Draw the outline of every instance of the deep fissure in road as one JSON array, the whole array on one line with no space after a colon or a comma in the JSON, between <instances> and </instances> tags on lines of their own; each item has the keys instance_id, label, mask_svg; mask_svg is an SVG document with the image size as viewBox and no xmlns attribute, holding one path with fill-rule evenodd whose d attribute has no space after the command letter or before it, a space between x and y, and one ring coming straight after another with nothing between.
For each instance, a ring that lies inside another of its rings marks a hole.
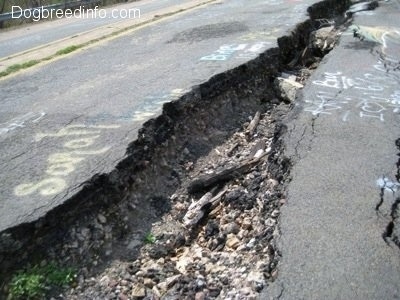
<instances>
[{"instance_id":1,"label":"deep fissure in road","mask_svg":"<svg viewBox=\"0 0 400 300\"><path fill-rule=\"evenodd\" d=\"M36 222L21 225L2 233L0 243L0 275L3 280L2 293L7 295L8 287L6 283L16 269L56 261L62 265L79 267L79 285L89 290L98 284L103 287L103 291L90 291L90 296L78 288L68 296L81 299L110 296L119 285L119 292L140 298L151 291L169 297L193 299L196 294L203 293L207 297L229 296L228 290L244 296L255 295L278 276L276 269L280 254L275 244L278 231L279 208L285 201L285 186L288 182L291 163L283 154L282 136L286 131L281 119L292 106L287 96L296 85L282 88L277 77L290 75L302 83L330 49L310 47L311 32L333 24L340 25L347 19L343 15L351 1L326 0L309 7L310 19L298 25L291 34L278 39L279 47L268 50L255 59L236 68L215 76L175 101L164 104L162 115L145 123L139 132L138 139L129 145L126 158L109 174L99 174L84 184L83 190ZM108 267L115 270L122 269L128 283L122 286L106 276L93 282L88 278L102 273ZM200 206L191 205L192 201L202 202ZM253 266L251 273L245 266ZM242 274L249 274L244 281ZM144 245L144 238L150 243ZM230 280L236 276L239 281ZM248 282L249 286L240 285Z\"/></svg>"},{"instance_id":2,"label":"deep fissure in road","mask_svg":"<svg viewBox=\"0 0 400 300\"><path fill-rule=\"evenodd\" d=\"M400 197L394 198L390 210L390 220L382 236L386 243L390 246L389 240L391 240L400 248ZM385 189L393 193L393 197L400 184L400 152L397 154L399 158L397 162L396 161L397 173L395 177L397 181L396 186L392 187L387 187L385 186L381 187L380 196L380 200L376 207L376 210L379 211L380 206L384 203ZM400 138L396 140L395 144L398 150L400 151L400 142Z\"/></svg>"}]
</instances>

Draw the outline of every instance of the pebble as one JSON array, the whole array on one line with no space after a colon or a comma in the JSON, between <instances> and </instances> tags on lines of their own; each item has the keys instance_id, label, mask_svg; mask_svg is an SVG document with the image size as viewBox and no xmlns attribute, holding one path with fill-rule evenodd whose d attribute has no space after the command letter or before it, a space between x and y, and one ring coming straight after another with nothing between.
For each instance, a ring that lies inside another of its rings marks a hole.
<instances>
[{"instance_id":1,"label":"pebble","mask_svg":"<svg viewBox=\"0 0 400 300\"><path fill-rule=\"evenodd\" d=\"M235 249L239 246L240 242L240 241L235 235L231 234L229 234L226 241L226 246L230 248Z\"/></svg>"},{"instance_id":2,"label":"pebble","mask_svg":"<svg viewBox=\"0 0 400 300\"><path fill-rule=\"evenodd\" d=\"M272 270L271 276L274 281L277 277L278 275L278 271L276 268L273 272Z\"/></svg>"},{"instance_id":3,"label":"pebble","mask_svg":"<svg viewBox=\"0 0 400 300\"><path fill-rule=\"evenodd\" d=\"M110 280L109 276L106 275L104 276L100 279L100 285L105 287L108 286L109 286Z\"/></svg>"},{"instance_id":4,"label":"pebble","mask_svg":"<svg viewBox=\"0 0 400 300\"><path fill-rule=\"evenodd\" d=\"M167 288L171 288L181 277L183 275L179 274L177 275L172 276L168 278L167 278L165 282L167 287Z\"/></svg>"},{"instance_id":5,"label":"pebble","mask_svg":"<svg viewBox=\"0 0 400 300\"><path fill-rule=\"evenodd\" d=\"M129 300L129 299L125 294L121 293L118 295L118 299L121 300Z\"/></svg>"},{"instance_id":6,"label":"pebble","mask_svg":"<svg viewBox=\"0 0 400 300\"><path fill-rule=\"evenodd\" d=\"M166 282L162 282L158 284L157 285L158 289L163 293L165 293L169 288Z\"/></svg>"},{"instance_id":7,"label":"pebble","mask_svg":"<svg viewBox=\"0 0 400 300\"><path fill-rule=\"evenodd\" d=\"M197 288L201 288L200 289L205 286L205 282L202 280L198 279L197 281L196 279L196 284Z\"/></svg>"},{"instance_id":8,"label":"pebble","mask_svg":"<svg viewBox=\"0 0 400 300\"><path fill-rule=\"evenodd\" d=\"M131 294L132 297L137 298L145 297L146 295L145 287L143 285L139 284L134 286L133 286Z\"/></svg>"},{"instance_id":9,"label":"pebble","mask_svg":"<svg viewBox=\"0 0 400 300\"><path fill-rule=\"evenodd\" d=\"M205 300L206 298L206 296L204 292L197 292L195 295L195 300Z\"/></svg>"},{"instance_id":10,"label":"pebble","mask_svg":"<svg viewBox=\"0 0 400 300\"><path fill-rule=\"evenodd\" d=\"M279 182L277 180L273 179L269 179L268 178L267 183L271 189L275 188L278 184L279 186Z\"/></svg>"},{"instance_id":11,"label":"pebble","mask_svg":"<svg viewBox=\"0 0 400 300\"><path fill-rule=\"evenodd\" d=\"M126 286L130 283L126 280L124 279L120 281L120 285L122 286Z\"/></svg>"},{"instance_id":12,"label":"pebble","mask_svg":"<svg viewBox=\"0 0 400 300\"><path fill-rule=\"evenodd\" d=\"M144 285L149 288L152 288L155 284L153 280L149 278L145 278L144 281Z\"/></svg>"},{"instance_id":13,"label":"pebble","mask_svg":"<svg viewBox=\"0 0 400 300\"><path fill-rule=\"evenodd\" d=\"M107 223L107 221L106 217L102 214L98 214L97 218L100 223L103 224Z\"/></svg>"},{"instance_id":14,"label":"pebble","mask_svg":"<svg viewBox=\"0 0 400 300\"><path fill-rule=\"evenodd\" d=\"M249 218L244 218L241 225L242 225L242 228L246 230L250 230L252 227L252 220Z\"/></svg>"},{"instance_id":15,"label":"pebble","mask_svg":"<svg viewBox=\"0 0 400 300\"><path fill-rule=\"evenodd\" d=\"M247 249L247 245L243 244L239 246L238 247L236 250L236 251L240 252Z\"/></svg>"},{"instance_id":16,"label":"pebble","mask_svg":"<svg viewBox=\"0 0 400 300\"><path fill-rule=\"evenodd\" d=\"M273 219L271 218L267 218L269 219L265 220L265 225L268 227L273 227L276 223L277 222Z\"/></svg>"},{"instance_id":17,"label":"pebble","mask_svg":"<svg viewBox=\"0 0 400 300\"><path fill-rule=\"evenodd\" d=\"M235 222L231 222L227 224L222 227L223 230L225 234L232 234L230 233L237 234L239 232L240 228Z\"/></svg>"},{"instance_id":18,"label":"pebble","mask_svg":"<svg viewBox=\"0 0 400 300\"><path fill-rule=\"evenodd\" d=\"M240 289L240 293L243 295L247 295L246 296L251 294L252 291L251 288L247 287L243 287L245 288Z\"/></svg>"},{"instance_id":19,"label":"pebble","mask_svg":"<svg viewBox=\"0 0 400 300\"><path fill-rule=\"evenodd\" d=\"M253 248L255 244L256 240L255 238L252 238L246 245L247 248Z\"/></svg>"},{"instance_id":20,"label":"pebble","mask_svg":"<svg viewBox=\"0 0 400 300\"><path fill-rule=\"evenodd\" d=\"M280 215L280 211L276 209L271 213L271 217L274 218L278 217Z\"/></svg>"},{"instance_id":21,"label":"pebble","mask_svg":"<svg viewBox=\"0 0 400 300\"><path fill-rule=\"evenodd\" d=\"M163 295L162 294L156 286L153 286L152 291L154 296L155 296L159 298ZM153 299L158 299L154 297L153 297Z\"/></svg>"}]
</instances>

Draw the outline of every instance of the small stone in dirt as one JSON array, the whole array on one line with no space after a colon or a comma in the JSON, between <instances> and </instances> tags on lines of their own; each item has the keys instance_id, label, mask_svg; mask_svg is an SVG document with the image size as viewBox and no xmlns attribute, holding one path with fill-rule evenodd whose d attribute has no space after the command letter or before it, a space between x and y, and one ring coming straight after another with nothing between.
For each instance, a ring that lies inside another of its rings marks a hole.
<instances>
[{"instance_id":1,"label":"small stone in dirt","mask_svg":"<svg viewBox=\"0 0 400 300\"><path fill-rule=\"evenodd\" d=\"M216 240L217 240L218 244L217 248L215 249L218 251L223 250L221 249L225 246L227 238L227 235L223 234L219 234Z\"/></svg>"},{"instance_id":2,"label":"small stone in dirt","mask_svg":"<svg viewBox=\"0 0 400 300\"><path fill-rule=\"evenodd\" d=\"M219 224L214 220L209 220L205 227L205 237L210 237L215 235L219 233Z\"/></svg>"},{"instance_id":3,"label":"small stone in dirt","mask_svg":"<svg viewBox=\"0 0 400 300\"><path fill-rule=\"evenodd\" d=\"M203 292L197 292L195 295L195 300L205 300L206 298L205 293Z\"/></svg>"},{"instance_id":4,"label":"small stone in dirt","mask_svg":"<svg viewBox=\"0 0 400 300\"><path fill-rule=\"evenodd\" d=\"M152 288L155 284L153 280L149 278L145 278L143 283L144 283L145 286L149 288Z\"/></svg>"},{"instance_id":5,"label":"small stone in dirt","mask_svg":"<svg viewBox=\"0 0 400 300\"><path fill-rule=\"evenodd\" d=\"M97 218L98 220L101 224L105 224L107 221L106 217L102 214L98 214Z\"/></svg>"},{"instance_id":6,"label":"small stone in dirt","mask_svg":"<svg viewBox=\"0 0 400 300\"><path fill-rule=\"evenodd\" d=\"M150 258L154 259L158 259L162 257L166 257L168 254L168 250L165 246L161 245L154 245L154 247L149 250L149 254Z\"/></svg>"},{"instance_id":7,"label":"small stone in dirt","mask_svg":"<svg viewBox=\"0 0 400 300\"><path fill-rule=\"evenodd\" d=\"M114 280L110 280L108 284L109 287L113 288L117 286L118 285L118 281Z\"/></svg>"},{"instance_id":8,"label":"small stone in dirt","mask_svg":"<svg viewBox=\"0 0 400 300\"><path fill-rule=\"evenodd\" d=\"M244 218L242 222L242 228L246 230L250 230L252 226L252 220L249 218Z\"/></svg>"},{"instance_id":9,"label":"small stone in dirt","mask_svg":"<svg viewBox=\"0 0 400 300\"><path fill-rule=\"evenodd\" d=\"M270 218L269 217L266 221L265 219L265 225L269 227L273 227L275 225L276 221L274 219Z\"/></svg>"},{"instance_id":10,"label":"small stone in dirt","mask_svg":"<svg viewBox=\"0 0 400 300\"><path fill-rule=\"evenodd\" d=\"M271 217L275 218L279 216L280 213L279 210L275 209L271 214Z\"/></svg>"},{"instance_id":11,"label":"small stone in dirt","mask_svg":"<svg viewBox=\"0 0 400 300\"><path fill-rule=\"evenodd\" d=\"M256 239L254 238L252 238L246 245L247 248L253 248L255 245Z\"/></svg>"},{"instance_id":12,"label":"small stone in dirt","mask_svg":"<svg viewBox=\"0 0 400 300\"><path fill-rule=\"evenodd\" d=\"M333 48L337 39L337 33L334 28L334 26L330 26L328 27L324 27L319 29L315 31L310 34L311 46L313 48L319 49L321 52L329 51Z\"/></svg>"},{"instance_id":13,"label":"small stone in dirt","mask_svg":"<svg viewBox=\"0 0 400 300\"><path fill-rule=\"evenodd\" d=\"M127 286L129 283L127 280L123 279L120 281L120 285L123 286Z\"/></svg>"},{"instance_id":14,"label":"small stone in dirt","mask_svg":"<svg viewBox=\"0 0 400 300\"><path fill-rule=\"evenodd\" d=\"M180 257L176 264L176 269L183 274L187 272L186 271L187 266L193 261L190 258L186 256L181 256L183 257Z\"/></svg>"},{"instance_id":15,"label":"small stone in dirt","mask_svg":"<svg viewBox=\"0 0 400 300\"><path fill-rule=\"evenodd\" d=\"M109 276L106 275L104 276L100 279L100 285L104 287L108 286L110 282L110 280Z\"/></svg>"},{"instance_id":16,"label":"small stone in dirt","mask_svg":"<svg viewBox=\"0 0 400 300\"><path fill-rule=\"evenodd\" d=\"M250 295L251 293L251 289L248 287L244 287L246 288L242 288L240 291L240 293L246 295Z\"/></svg>"},{"instance_id":17,"label":"small stone in dirt","mask_svg":"<svg viewBox=\"0 0 400 300\"><path fill-rule=\"evenodd\" d=\"M275 280L277 278L278 274L278 269L277 271L276 269L272 271L271 276L272 280Z\"/></svg>"},{"instance_id":18,"label":"small stone in dirt","mask_svg":"<svg viewBox=\"0 0 400 300\"><path fill-rule=\"evenodd\" d=\"M229 203L234 201L241 197L243 193L243 191L239 189L235 189L227 193L225 197L225 201Z\"/></svg>"},{"instance_id":19,"label":"small stone in dirt","mask_svg":"<svg viewBox=\"0 0 400 300\"><path fill-rule=\"evenodd\" d=\"M171 288L180 278L183 275L179 274L177 275L172 276L168 278L167 278L165 282L167 287L167 288Z\"/></svg>"},{"instance_id":20,"label":"small stone in dirt","mask_svg":"<svg viewBox=\"0 0 400 300\"><path fill-rule=\"evenodd\" d=\"M82 240L82 241L86 239L89 239L90 238L91 232L89 228L88 228L85 227L80 230L80 235L78 235L78 239Z\"/></svg>"},{"instance_id":21,"label":"small stone in dirt","mask_svg":"<svg viewBox=\"0 0 400 300\"><path fill-rule=\"evenodd\" d=\"M251 285L254 291L259 292L262 290L265 284L264 276L263 273L255 271L252 271L248 274L247 279L247 280Z\"/></svg>"},{"instance_id":22,"label":"small stone in dirt","mask_svg":"<svg viewBox=\"0 0 400 300\"><path fill-rule=\"evenodd\" d=\"M173 244L175 248L179 248L185 245L186 241L186 239L184 235L183 234L179 232L176 236L174 240L174 243Z\"/></svg>"},{"instance_id":23,"label":"small stone in dirt","mask_svg":"<svg viewBox=\"0 0 400 300\"><path fill-rule=\"evenodd\" d=\"M222 290L218 287L210 287L209 290L210 288L209 296L212 297L217 298L221 291Z\"/></svg>"},{"instance_id":24,"label":"small stone in dirt","mask_svg":"<svg viewBox=\"0 0 400 300\"><path fill-rule=\"evenodd\" d=\"M129 300L129 299L125 294L121 293L118 295L118 299L121 300Z\"/></svg>"},{"instance_id":25,"label":"small stone in dirt","mask_svg":"<svg viewBox=\"0 0 400 300\"><path fill-rule=\"evenodd\" d=\"M132 289L131 296L134 298L141 298L146 296L146 293L144 285L140 284L136 284Z\"/></svg>"},{"instance_id":26,"label":"small stone in dirt","mask_svg":"<svg viewBox=\"0 0 400 300\"><path fill-rule=\"evenodd\" d=\"M276 80L275 84L276 84L281 93L281 97L285 100L290 102L294 102L296 96L297 90L301 89L304 86L292 79L288 79L280 77L279 76Z\"/></svg>"},{"instance_id":27,"label":"small stone in dirt","mask_svg":"<svg viewBox=\"0 0 400 300\"><path fill-rule=\"evenodd\" d=\"M135 264L130 264L132 265L129 265L126 269L129 274L129 275L133 275L137 273L140 269L140 267L139 266Z\"/></svg>"},{"instance_id":28,"label":"small stone in dirt","mask_svg":"<svg viewBox=\"0 0 400 300\"><path fill-rule=\"evenodd\" d=\"M267 182L268 188L272 189L272 188L276 187L279 183L277 180L273 179L268 179Z\"/></svg>"},{"instance_id":29,"label":"small stone in dirt","mask_svg":"<svg viewBox=\"0 0 400 300\"><path fill-rule=\"evenodd\" d=\"M154 296L150 299L160 299L160 298L162 295L158 288L155 286L154 285L152 289L153 295Z\"/></svg>"},{"instance_id":30,"label":"small stone in dirt","mask_svg":"<svg viewBox=\"0 0 400 300\"><path fill-rule=\"evenodd\" d=\"M230 222L232 223L229 223L223 226L223 228L222 228L224 233L227 234L232 234L230 233L236 234L238 233L240 229L238 225L234 222Z\"/></svg>"},{"instance_id":31,"label":"small stone in dirt","mask_svg":"<svg viewBox=\"0 0 400 300\"><path fill-rule=\"evenodd\" d=\"M229 234L226 241L226 246L232 249L236 249L239 245L240 244L240 240L234 235L233 234Z\"/></svg>"},{"instance_id":32,"label":"small stone in dirt","mask_svg":"<svg viewBox=\"0 0 400 300\"><path fill-rule=\"evenodd\" d=\"M196 282L196 287L200 289L204 287L205 286L205 282L203 280L199 279L197 279Z\"/></svg>"},{"instance_id":33,"label":"small stone in dirt","mask_svg":"<svg viewBox=\"0 0 400 300\"><path fill-rule=\"evenodd\" d=\"M168 289L167 284L166 282L162 282L158 284L157 285L157 286L159 290L159 292L160 290L162 294L163 293L167 292Z\"/></svg>"}]
</instances>

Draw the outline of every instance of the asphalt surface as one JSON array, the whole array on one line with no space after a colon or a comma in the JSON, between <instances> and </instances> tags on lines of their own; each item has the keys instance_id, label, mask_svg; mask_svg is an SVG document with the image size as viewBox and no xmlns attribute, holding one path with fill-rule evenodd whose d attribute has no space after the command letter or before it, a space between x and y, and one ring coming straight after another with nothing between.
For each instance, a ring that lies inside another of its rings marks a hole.
<instances>
[{"instance_id":1,"label":"asphalt surface","mask_svg":"<svg viewBox=\"0 0 400 300\"><path fill-rule=\"evenodd\" d=\"M141 18L155 11L188 1L168 0L160 0L156 1L150 0L142 0L140 1L116 5L109 7L99 7L99 10L105 10L92 17L93 13L87 14L82 14L82 18L65 18L59 19L49 22L45 22L39 25L34 23L29 25L25 25L20 28L12 30L0 32L0 60L5 57L37 47L87 31L95 29L102 26L113 25L126 19L125 13L128 13L131 8L131 18L135 17L139 20L138 15L133 14L132 9L139 9Z\"/></svg>"},{"instance_id":2,"label":"asphalt surface","mask_svg":"<svg viewBox=\"0 0 400 300\"><path fill-rule=\"evenodd\" d=\"M12 226L35 220L77 193L82 187L82 183L90 179L94 174L110 172L124 156L127 145L136 138L138 130L144 121L159 114L163 103L175 99L195 85L205 81L214 75L239 65L257 56L260 52L277 45L276 38L284 34L297 23L306 19L306 8L316 0L300 1L284 0L260 1L231 0L206 6L153 24L113 40L100 43L95 47L80 50L64 58L0 81L0 170L0 232Z\"/></svg>"},{"instance_id":3,"label":"asphalt surface","mask_svg":"<svg viewBox=\"0 0 400 300\"><path fill-rule=\"evenodd\" d=\"M289 186L287 204L282 207L280 248L282 252L278 280L273 286L276 290L266 290L263 298L296 299L400 299L400 268L399 249L392 243L386 244L382 236L390 220L390 207L399 192L396 183L398 152L394 142L400 137L400 72L398 68L400 57L400 10L397 1L380 2L380 7L375 10L356 14L353 24L359 26L363 41L353 37L352 32L343 33L338 46L328 54L308 82L288 124L287 153L295 163L291 173L292 181ZM375 211L383 181L388 183L385 189L385 200L379 211Z\"/></svg>"}]
</instances>

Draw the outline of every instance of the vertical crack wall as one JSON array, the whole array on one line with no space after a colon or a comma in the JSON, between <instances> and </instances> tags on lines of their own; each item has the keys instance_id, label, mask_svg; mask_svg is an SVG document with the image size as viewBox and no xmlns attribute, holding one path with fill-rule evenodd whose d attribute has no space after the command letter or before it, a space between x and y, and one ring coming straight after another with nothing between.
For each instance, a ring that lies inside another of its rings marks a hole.
<instances>
[{"instance_id":1,"label":"vertical crack wall","mask_svg":"<svg viewBox=\"0 0 400 300\"><path fill-rule=\"evenodd\" d=\"M390 220L382 236L385 241L389 246L390 239L396 245L400 248L400 196L396 197L391 205L390 214ZM400 138L396 140L395 144L399 152L397 155L399 158L397 162L396 161L397 172L395 177L397 181L396 186L392 186L387 190L391 190L394 196L398 189L400 189ZM383 204L385 191L387 188L386 183L381 187L380 196L380 200L376 207L377 212L382 204ZM383 181L386 178L383 176Z\"/></svg>"}]
</instances>

